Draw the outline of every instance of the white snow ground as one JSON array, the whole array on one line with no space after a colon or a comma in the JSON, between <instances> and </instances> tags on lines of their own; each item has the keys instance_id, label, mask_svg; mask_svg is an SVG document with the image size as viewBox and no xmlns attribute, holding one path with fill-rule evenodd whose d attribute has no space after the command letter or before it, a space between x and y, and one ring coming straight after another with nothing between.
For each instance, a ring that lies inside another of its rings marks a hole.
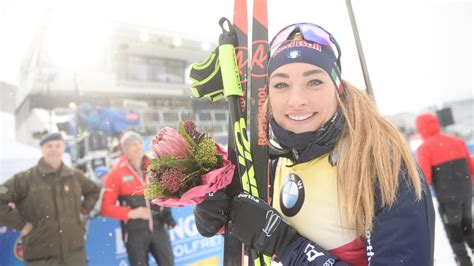
<instances>
[{"instance_id":1,"label":"white snow ground","mask_svg":"<svg viewBox=\"0 0 474 266\"><path fill-rule=\"evenodd\" d=\"M438 203L436 199L437 198L433 198L433 203L435 208L436 214L435 237L434 263L435 266L456 266L456 262L455 262L453 253L442 224L441 218L438 212ZM471 253L468 249L468 252L471 256L471 261L474 261Z\"/></svg>"}]
</instances>

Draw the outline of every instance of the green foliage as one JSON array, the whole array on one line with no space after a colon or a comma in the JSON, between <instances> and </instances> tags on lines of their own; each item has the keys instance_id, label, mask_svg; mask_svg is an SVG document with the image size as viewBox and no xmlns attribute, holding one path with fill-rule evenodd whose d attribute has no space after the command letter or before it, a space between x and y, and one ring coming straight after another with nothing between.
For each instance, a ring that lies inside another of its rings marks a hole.
<instances>
[{"instance_id":1,"label":"green foliage","mask_svg":"<svg viewBox=\"0 0 474 266\"><path fill-rule=\"evenodd\" d=\"M199 164L198 164L191 158L186 158L182 159L169 156L160 156L160 157L152 159L148 168L152 170L156 169L160 172L162 173L167 170L171 168L175 168L184 170L185 173L188 173L193 172L200 168Z\"/></svg>"},{"instance_id":2,"label":"green foliage","mask_svg":"<svg viewBox=\"0 0 474 266\"><path fill-rule=\"evenodd\" d=\"M178 128L178 132L186 141L189 144L187 158L179 158L168 156L160 156L151 160L147 170L150 183L144 186L144 190L145 198L150 200L162 197L171 198L181 197L186 192L190 189L202 184L201 176L206 173L222 166L224 158L217 153L217 148L215 142L205 134L202 134L197 131L194 122L190 121L181 121ZM187 129L190 133L188 135Z\"/></svg>"},{"instance_id":3,"label":"green foliage","mask_svg":"<svg viewBox=\"0 0 474 266\"><path fill-rule=\"evenodd\" d=\"M208 170L217 167L217 163L218 161L216 156L217 154L217 148L213 140L211 139L204 139L193 149L193 153L195 156L196 161L204 168Z\"/></svg>"},{"instance_id":4,"label":"green foliage","mask_svg":"<svg viewBox=\"0 0 474 266\"><path fill-rule=\"evenodd\" d=\"M148 184L144 185L144 197L148 200L152 200L161 197L163 194L164 190L159 182L155 182Z\"/></svg>"}]
</instances>

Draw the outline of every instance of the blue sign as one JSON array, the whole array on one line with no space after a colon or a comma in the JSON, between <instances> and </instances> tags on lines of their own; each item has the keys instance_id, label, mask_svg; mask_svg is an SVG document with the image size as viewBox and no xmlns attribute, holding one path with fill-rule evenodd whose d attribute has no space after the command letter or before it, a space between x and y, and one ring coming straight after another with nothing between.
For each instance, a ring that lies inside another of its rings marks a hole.
<instances>
[{"instance_id":1,"label":"blue sign","mask_svg":"<svg viewBox=\"0 0 474 266\"><path fill-rule=\"evenodd\" d=\"M19 233L15 230L10 229L5 226L0 225L0 266L18 266L23 265L23 248L21 238L19 237Z\"/></svg>"},{"instance_id":2,"label":"blue sign","mask_svg":"<svg viewBox=\"0 0 474 266\"><path fill-rule=\"evenodd\" d=\"M175 265L191 265L195 264L204 265L223 265L223 245L224 241L222 236L217 236L210 238L206 238L201 236L196 229L192 205L187 207L172 209L172 213L177 223L176 227L169 231L173 251L175 259ZM86 247L89 266L100 265L111 265L128 266L129 264L125 244L122 238L122 234L119 221L99 216L89 221L88 225ZM0 228L0 266L23 265L23 250L21 244L21 239L17 231L8 229L4 226ZM150 256L150 265L157 265L152 256Z\"/></svg>"}]
</instances>

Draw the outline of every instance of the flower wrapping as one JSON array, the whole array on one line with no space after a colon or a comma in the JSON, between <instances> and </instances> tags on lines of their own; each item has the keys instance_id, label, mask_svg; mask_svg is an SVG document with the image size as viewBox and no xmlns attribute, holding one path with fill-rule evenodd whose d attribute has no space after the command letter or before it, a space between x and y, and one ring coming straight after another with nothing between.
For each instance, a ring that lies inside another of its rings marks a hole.
<instances>
[{"instance_id":1,"label":"flower wrapping","mask_svg":"<svg viewBox=\"0 0 474 266\"><path fill-rule=\"evenodd\" d=\"M202 184L194 187L182 194L180 198L172 198L162 197L152 200L152 203L162 206L167 207L181 207L194 204L198 204L202 202L207 197L208 193L215 192L225 187L230 183L232 179L235 166L227 160L224 161L224 166L215 170L209 172L201 176Z\"/></svg>"},{"instance_id":2,"label":"flower wrapping","mask_svg":"<svg viewBox=\"0 0 474 266\"><path fill-rule=\"evenodd\" d=\"M207 197L208 193L215 192L225 187L231 183L235 167L227 158L227 153L223 147L218 144L210 137L197 131L195 123L189 120L185 120L180 122L178 130L166 127L159 131L151 143L153 152L156 157L152 159L147 171L149 183L144 186L144 194L147 199L158 205L166 207L181 207L194 204L199 204Z\"/></svg>"}]
</instances>

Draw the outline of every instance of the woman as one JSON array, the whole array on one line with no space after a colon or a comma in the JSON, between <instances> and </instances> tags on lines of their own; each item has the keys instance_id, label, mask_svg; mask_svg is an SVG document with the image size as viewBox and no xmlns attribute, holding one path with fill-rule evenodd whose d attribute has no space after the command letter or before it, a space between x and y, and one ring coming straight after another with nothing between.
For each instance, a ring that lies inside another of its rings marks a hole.
<instances>
[{"instance_id":1,"label":"woman","mask_svg":"<svg viewBox=\"0 0 474 266\"><path fill-rule=\"evenodd\" d=\"M247 194L241 194L230 200L220 191L195 208L196 224L201 234L208 236L214 235L224 223L231 219L230 232L247 245L287 265L369 265L433 265L434 213L430 193L406 144L394 126L379 114L374 104L369 97L347 82L341 82L340 51L338 44L330 34L319 26L308 23L300 23L285 27L274 38L270 45L268 72L269 81L270 137L270 154L276 158L272 165L272 206Z\"/></svg>"}]
</instances>

